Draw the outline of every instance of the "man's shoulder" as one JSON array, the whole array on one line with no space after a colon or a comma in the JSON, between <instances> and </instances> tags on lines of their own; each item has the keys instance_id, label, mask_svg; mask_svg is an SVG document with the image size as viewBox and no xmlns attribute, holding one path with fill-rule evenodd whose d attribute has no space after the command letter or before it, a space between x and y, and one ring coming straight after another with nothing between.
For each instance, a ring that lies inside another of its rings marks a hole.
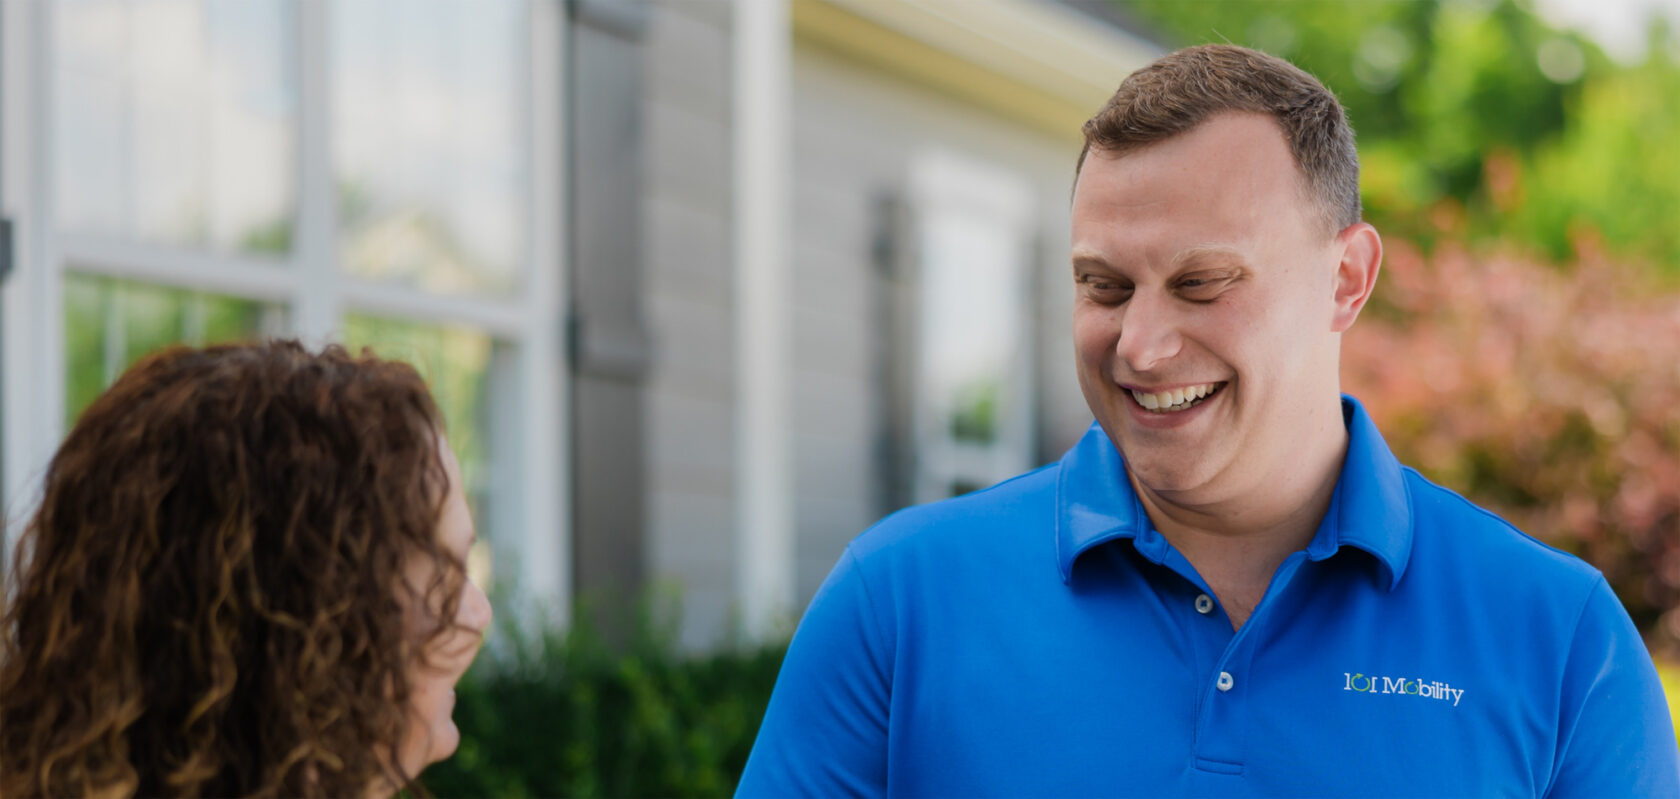
<instances>
[{"instance_id":1,"label":"man's shoulder","mask_svg":"<svg viewBox=\"0 0 1680 799\"><path fill-rule=\"evenodd\" d=\"M885 550L940 550L952 546L983 547L1020 539L1020 534L1036 529L1049 535L1054 516L1053 512L1059 464L1052 463L971 493L902 509L887 516L855 538L849 547L858 559L868 559Z\"/></svg>"},{"instance_id":2,"label":"man's shoulder","mask_svg":"<svg viewBox=\"0 0 1680 799\"><path fill-rule=\"evenodd\" d=\"M1556 585L1560 580L1579 585L1584 590L1601 577L1598 570L1580 558L1540 540L1494 512L1475 503L1453 490L1435 483L1411 467L1403 467L1413 518L1414 546L1422 554L1459 560L1500 575L1502 581L1531 582L1537 585Z\"/></svg>"}]
</instances>

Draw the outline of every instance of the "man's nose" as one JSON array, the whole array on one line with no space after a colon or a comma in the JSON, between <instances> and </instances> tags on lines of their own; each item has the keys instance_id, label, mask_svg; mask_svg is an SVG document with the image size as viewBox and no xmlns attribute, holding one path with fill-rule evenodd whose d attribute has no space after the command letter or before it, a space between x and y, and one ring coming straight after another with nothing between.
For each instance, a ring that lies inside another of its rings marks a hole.
<instances>
[{"instance_id":1,"label":"man's nose","mask_svg":"<svg viewBox=\"0 0 1680 799\"><path fill-rule=\"evenodd\" d=\"M1137 291L1127 302L1124 308L1116 352L1131 372L1140 373L1151 371L1178 354L1183 342L1178 329L1179 321L1171 299L1155 292Z\"/></svg>"}]
</instances>

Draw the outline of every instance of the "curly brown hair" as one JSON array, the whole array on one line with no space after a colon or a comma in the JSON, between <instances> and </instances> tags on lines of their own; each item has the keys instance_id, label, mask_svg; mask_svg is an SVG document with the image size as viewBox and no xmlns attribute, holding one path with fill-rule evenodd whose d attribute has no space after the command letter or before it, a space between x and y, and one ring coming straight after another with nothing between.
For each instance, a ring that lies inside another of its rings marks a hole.
<instances>
[{"instance_id":1,"label":"curly brown hair","mask_svg":"<svg viewBox=\"0 0 1680 799\"><path fill-rule=\"evenodd\" d=\"M408 365L330 347L314 355L295 341L171 349L140 360L84 412L47 468L42 502L17 546L11 600L0 619L0 796L352 796L384 780L394 787L413 783L389 749L407 733L412 660L454 620L465 564L435 534L449 483L438 448L442 419L421 377ZM404 606L440 609L430 636L418 641L404 628ZM407 560L418 555L436 561L435 581L417 590L402 579Z\"/></svg>"}]
</instances>

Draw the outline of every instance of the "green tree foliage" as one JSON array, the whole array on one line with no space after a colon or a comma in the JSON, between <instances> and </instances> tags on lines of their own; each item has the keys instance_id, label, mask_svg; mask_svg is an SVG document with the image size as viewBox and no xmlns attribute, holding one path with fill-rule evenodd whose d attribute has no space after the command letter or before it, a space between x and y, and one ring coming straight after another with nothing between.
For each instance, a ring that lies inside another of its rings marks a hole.
<instances>
[{"instance_id":1,"label":"green tree foliage","mask_svg":"<svg viewBox=\"0 0 1680 799\"><path fill-rule=\"evenodd\" d=\"M1401 235L1429 248L1441 240L1514 243L1561 264L1570 260L1581 237L1600 239L1612 254L1680 276L1680 102L1680 36L1659 20L1650 25L1647 59L1635 67L1616 63L1588 38L1557 29L1515 0L1316 0L1309 2L1185 2L1181 0L1117 0L1118 5L1155 28L1172 46L1223 41L1252 46L1287 58L1323 79L1340 96L1359 135L1367 216L1388 235Z\"/></svg>"}]
</instances>

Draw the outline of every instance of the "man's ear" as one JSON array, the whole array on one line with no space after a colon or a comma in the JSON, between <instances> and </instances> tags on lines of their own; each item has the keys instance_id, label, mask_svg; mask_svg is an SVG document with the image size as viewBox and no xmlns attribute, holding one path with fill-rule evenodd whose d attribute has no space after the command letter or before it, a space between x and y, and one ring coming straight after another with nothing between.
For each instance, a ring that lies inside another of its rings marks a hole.
<instances>
[{"instance_id":1,"label":"man's ear","mask_svg":"<svg viewBox=\"0 0 1680 799\"><path fill-rule=\"evenodd\" d=\"M1375 228L1368 223L1358 222L1337 233L1335 244L1341 255L1335 274L1334 297L1335 308L1332 323L1333 332L1341 333L1350 328L1370 297L1376 283L1382 260L1382 242Z\"/></svg>"}]
</instances>

